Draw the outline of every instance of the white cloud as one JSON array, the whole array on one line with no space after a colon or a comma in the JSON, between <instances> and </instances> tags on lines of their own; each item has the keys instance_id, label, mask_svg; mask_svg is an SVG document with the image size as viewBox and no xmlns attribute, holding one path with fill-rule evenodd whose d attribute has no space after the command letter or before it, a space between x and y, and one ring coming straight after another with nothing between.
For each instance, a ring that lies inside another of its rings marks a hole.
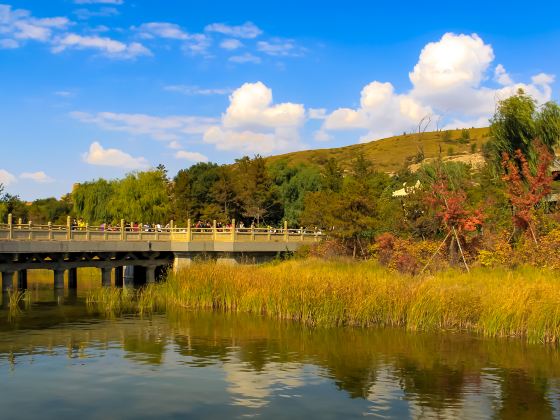
<instances>
[{"instance_id":1,"label":"white cloud","mask_svg":"<svg viewBox=\"0 0 560 420\"><path fill-rule=\"evenodd\" d=\"M59 53L68 49L93 49L98 50L108 57L124 59L131 59L145 55L149 56L152 55L151 51L138 42L134 42L127 44L107 37L93 36L83 36L73 33L69 33L55 40L52 52Z\"/></svg>"},{"instance_id":2,"label":"white cloud","mask_svg":"<svg viewBox=\"0 0 560 420\"><path fill-rule=\"evenodd\" d=\"M208 50L212 43L211 39L207 36L203 34L191 34L188 40L185 41L182 47L183 51L190 54L197 55L209 55Z\"/></svg>"},{"instance_id":3,"label":"white cloud","mask_svg":"<svg viewBox=\"0 0 560 420\"><path fill-rule=\"evenodd\" d=\"M17 181L17 180L16 176L15 176L6 170L2 169L0 169L0 184L3 184L4 186L8 186L12 184Z\"/></svg>"},{"instance_id":4,"label":"white cloud","mask_svg":"<svg viewBox=\"0 0 560 420\"><path fill-rule=\"evenodd\" d=\"M204 31L211 32L215 32L232 37L237 38L243 38L250 39L258 37L263 32L256 25L251 22L245 22L243 25L233 26L222 23L214 23L206 26Z\"/></svg>"},{"instance_id":5,"label":"white cloud","mask_svg":"<svg viewBox=\"0 0 560 420\"><path fill-rule=\"evenodd\" d=\"M326 116L327 112L325 108L309 108L308 111L308 115L310 119L314 119L321 120L326 118Z\"/></svg>"},{"instance_id":6,"label":"white cloud","mask_svg":"<svg viewBox=\"0 0 560 420\"><path fill-rule=\"evenodd\" d=\"M84 8L77 9L72 12L78 17L78 19L85 20L95 17L108 17L117 16L121 13L114 7L103 7L96 11L95 11Z\"/></svg>"},{"instance_id":7,"label":"white cloud","mask_svg":"<svg viewBox=\"0 0 560 420\"><path fill-rule=\"evenodd\" d=\"M181 150L175 153L175 158L179 159L183 159L194 162L208 162L209 158L204 155L198 152L192 152Z\"/></svg>"},{"instance_id":8,"label":"white cloud","mask_svg":"<svg viewBox=\"0 0 560 420\"><path fill-rule=\"evenodd\" d=\"M339 108L330 113L325 120L321 130L344 130L355 129L366 130L366 134L361 140L371 140L415 129L422 118L430 114L435 119L440 117L445 127L465 127L487 125L489 117L493 114L497 101L515 94L520 88L532 96L540 103L550 100L554 76L543 74L533 76L530 84L514 83L502 65L497 65L494 70L494 79L503 86L496 89L484 86L484 82L489 79L488 70L494 59L494 52L491 45L487 44L476 34L471 35L447 33L438 41L427 44L421 51L418 62L409 74L412 87L408 92L397 93L391 83L371 82L362 89L360 105L358 108Z\"/></svg>"},{"instance_id":9,"label":"white cloud","mask_svg":"<svg viewBox=\"0 0 560 420\"><path fill-rule=\"evenodd\" d=\"M227 39L223 40L220 44L220 47L223 49L230 50L234 50L243 47L243 43L237 39L229 38L231 39Z\"/></svg>"},{"instance_id":10,"label":"white cloud","mask_svg":"<svg viewBox=\"0 0 560 420\"><path fill-rule=\"evenodd\" d=\"M41 171L36 171L38 172L26 172L23 173L18 176L22 179L26 179L34 181L40 183L49 183L54 181L54 179L48 176L45 172Z\"/></svg>"},{"instance_id":11,"label":"white cloud","mask_svg":"<svg viewBox=\"0 0 560 420\"><path fill-rule=\"evenodd\" d=\"M361 129L368 130L366 135L362 139L363 141L390 136L392 134L408 130L416 125L423 117L432 113L431 108L423 105L407 95L395 94L394 89L391 83L372 82L363 88L361 94L360 106L358 109L342 108L336 110L327 116L323 125L323 130L334 130Z\"/></svg>"},{"instance_id":12,"label":"white cloud","mask_svg":"<svg viewBox=\"0 0 560 420\"><path fill-rule=\"evenodd\" d=\"M197 86L181 85L169 85L164 87L164 90L174 92L180 93L186 95L201 95L205 96L212 95L225 95L231 93L233 89L227 88L201 88Z\"/></svg>"},{"instance_id":13,"label":"white cloud","mask_svg":"<svg viewBox=\"0 0 560 420\"><path fill-rule=\"evenodd\" d=\"M303 146L300 142L299 130L305 121L305 110L302 104L286 103L273 105L272 90L261 82L245 83L230 96L230 104L222 118L221 125L210 127L204 134L204 142L214 144L218 150L234 150L240 153L259 153L268 154L273 152L299 149Z\"/></svg>"},{"instance_id":14,"label":"white cloud","mask_svg":"<svg viewBox=\"0 0 560 420\"><path fill-rule=\"evenodd\" d=\"M170 142L169 142L167 146L168 148L173 149L181 149L182 147L182 146L178 141L174 140Z\"/></svg>"},{"instance_id":15,"label":"white cloud","mask_svg":"<svg viewBox=\"0 0 560 420\"><path fill-rule=\"evenodd\" d=\"M139 169L148 167L149 165L147 161L144 157L138 157L136 158L118 149L108 148L110 149L105 149L97 142L95 142L90 145L89 151L83 154L83 160L87 163L94 165L117 167L129 169Z\"/></svg>"},{"instance_id":16,"label":"white cloud","mask_svg":"<svg viewBox=\"0 0 560 420\"><path fill-rule=\"evenodd\" d=\"M258 64L261 62L261 58L254 55L250 53L246 53L241 55L231 56L228 60L235 63L245 64L243 63L251 63Z\"/></svg>"},{"instance_id":17,"label":"white cloud","mask_svg":"<svg viewBox=\"0 0 560 420\"><path fill-rule=\"evenodd\" d=\"M22 45L22 42L30 40L40 42L48 42L52 37L54 32L66 29L71 23L68 18L64 17L34 18L28 10L20 9L14 9L9 5L0 4L0 47L5 48L16 48Z\"/></svg>"},{"instance_id":18,"label":"white cloud","mask_svg":"<svg viewBox=\"0 0 560 420\"><path fill-rule=\"evenodd\" d=\"M505 86L513 84L513 82L510 76L506 71L503 65L502 64L498 64L495 69L494 74L494 79L501 85Z\"/></svg>"},{"instance_id":19,"label":"white cloud","mask_svg":"<svg viewBox=\"0 0 560 420\"><path fill-rule=\"evenodd\" d=\"M313 134L315 140L321 142L325 142L329 141L333 139L331 135L327 132L324 130L318 130L314 132L314 136Z\"/></svg>"},{"instance_id":20,"label":"white cloud","mask_svg":"<svg viewBox=\"0 0 560 420\"><path fill-rule=\"evenodd\" d=\"M142 37L147 38L152 38L156 37L173 39L184 40L189 39L189 34L182 30L180 26L176 24L164 22L151 22L142 24L138 29Z\"/></svg>"},{"instance_id":21,"label":"white cloud","mask_svg":"<svg viewBox=\"0 0 560 420\"><path fill-rule=\"evenodd\" d=\"M124 4L124 0L74 0L75 5L76 4L107 4L120 5Z\"/></svg>"},{"instance_id":22,"label":"white cloud","mask_svg":"<svg viewBox=\"0 0 560 420\"><path fill-rule=\"evenodd\" d=\"M87 123L94 124L103 129L110 131L124 132L135 135L145 135L157 140L166 141L178 140L186 135L199 134L203 133L212 125L216 124L217 119L208 117L188 116L170 116L162 117L143 114L131 114L123 113L101 112L94 114L76 111L69 114L74 118L82 122Z\"/></svg>"},{"instance_id":23,"label":"white cloud","mask_svg":"<svg viewBox=\"0 0 560 420\"><path fill-rule=\"evenodd\" d=\"M269 55L274 56L299 56L303 55L304 51L302 47L297 46L293 40L289 39L274 38L269 41L259 41L257 44L257 49L262 52Z\"/></svg>"}]
</instances>

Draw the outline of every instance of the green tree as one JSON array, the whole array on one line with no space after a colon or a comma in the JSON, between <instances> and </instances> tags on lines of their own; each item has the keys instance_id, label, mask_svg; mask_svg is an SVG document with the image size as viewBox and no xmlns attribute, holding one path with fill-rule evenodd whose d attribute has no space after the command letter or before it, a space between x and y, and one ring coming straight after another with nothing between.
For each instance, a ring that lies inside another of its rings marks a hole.
<instances>
[{"instance_id":1,"label":"green tree","mask_svg":"<svg viewBox=\"0 0 560 420\"><path fill-rule=\"evenodd\" d=\"M206 205L214 203L213 195L217 191L213 191L214 186L220 179L220 170L217 164L200 162L187 169L180 170L174 179L173 198L173 208L174 218L180 222L185 223L187 219L197 220L203 217L203 210Z\"/></svg>"},{"instance_id":2,"label":"green tree","mask_svg":"<svg viewBox=\"0 0 560 420\"><path fill-rule=\"evenodd\" d=\"M499 169L501 165L503 153L507 153L510 156L515 156L518 149L526 157L532 169L536 168L538 157L533 143L538 140L552 153L560 138L560 107L554 102L548 102L539 108L535 100L520 89L517 94L499 102L498 108L491 121L491 156L495 167Z\"/></svg>"},{"instance_id":3,"label":"green tree","mask_svg":"<svg viewBox=\"0 0 560 420\"><path fill-rule=\"evenodd\" d=\"M117 181L108 181L104 179L99 179L95 181L85 182L77 185L74 189L72 193L73 210L76 216L83 219L91 224L98 224L109 221L117 221L122 217L120 213L121 209L111 206L110 204L116 191L116 187Z\"/></svg>"}]
</instances>

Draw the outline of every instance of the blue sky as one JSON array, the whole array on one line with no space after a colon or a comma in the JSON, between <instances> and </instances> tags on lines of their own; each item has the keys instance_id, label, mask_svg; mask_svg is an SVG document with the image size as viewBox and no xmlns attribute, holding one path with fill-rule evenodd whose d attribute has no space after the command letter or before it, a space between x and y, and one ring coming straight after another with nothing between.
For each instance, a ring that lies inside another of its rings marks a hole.
<instances>
[{"instance_id":1,"label":"blue sky","mask_svg":"<svg viewBox=\"0 0 560 420\"><path fill-rule=\"evenodd\" d=\"M430 117L430 128L484 126L498 99L511 95L521 86L540 102L559 99L556 76L560 71L560 7L557 2L469 2L465 4L402 2L295 2L90 0L0 1L0 179L8 191L28 200L70 192L73 183L101 177L112 178L163 163L172 175L198 161L229 162L243 155L268 155L309 148L336 147L414 130L421 118Z\"/></svg>"}]
</instances>

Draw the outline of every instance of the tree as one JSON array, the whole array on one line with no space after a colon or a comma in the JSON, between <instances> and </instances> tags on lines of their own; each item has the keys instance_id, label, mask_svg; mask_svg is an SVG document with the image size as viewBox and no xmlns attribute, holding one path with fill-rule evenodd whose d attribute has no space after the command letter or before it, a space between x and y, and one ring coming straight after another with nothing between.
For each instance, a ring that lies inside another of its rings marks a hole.
<instances>
[{"instance_id":1,"label":"tree","mask_svg":"<svg viewBox=\"0 0 560 420\"><path fill-rule=\"evenodd\" d=\"M343 178L343 174L335 158L329 158L325 164L323 170L323 189L335 192L339 192L342 187Z\"/></svg>"},{"instance_id":2,"label":"tree","mask_svg":"<svg viewBox=\"0 0 560 420\"><path fill-rule=\"evenodd\" d=\"M97 224L109 221L116 221L123 217L119 214L121 209L117 207L113 207L109 204L115 193L115 186L118 181L108 181L104 179L77 184L72 193L73 210L76 216L92 224Z\"/></svg>"},{"instance_id":3,"label":"tree","mask_svg":"<svg viewBox=\"0 0 560 420\"><path fill-rule=\"evenodd\" d=\"M213 203L212 192L214 185L220 178L218 165L211 163L200 162L187 169L180 170L174 179L173 198L173 211L175 219L183 223L189 218L194 220L202 218L202 210L208 203Z\"/></svg>"},{"instance_id":4,"label":"tree","mask_svg":"<svg viewBox=\"0 0 560 420\"><path fill-rule=\"evenodd\" d=\"M257 155L252 159L246 156L236 160L235 171L236 187L237 195L241 204L242 216L251 222L255 222L258 225L268 219L270 221L278 221L278 217L282 211L277 195L267 171L264 159L261 156Z\"/></svg>"},{"instance_id":5,"label":"tree","mask_svg":"<svg viewBox=\"0 0 560 420\"><path fill-rule=\"evenodd\" d=\"M516 156L518 149L525 158L531 170L535 169L537 165L538 155L533 143L539 141L552 154L560 138L560 108L555 102L547 102L542 107L537 107L536 101L520 89L517 94L499 102L497 111L491 120L491 133L492 139L490 145L492 158L495 166L498 170L502 169L503 152L511 157ZM518 170L522 170L520 166L518 161Z\"/></svg>"},{"instance_id":6,"label":"tree","mask_svg":"<svg viewBox=\"0 0 560 420\"><path fill-rule=\"evenodd\" d=\"M512 206L513 212L512 216L514 227L524 232L530 232L533 241L537 244L535 208L551 191L552 178L549 172L549 167L552 161L552 155L544 144L539 142L533 147L537 153L538 162L536 170L532 172L527 159L520 149L516 151L515 158L511 158L507 152L503 152L502 164L504 172L502 178L506 185L506 193Z\"/></svg>"}]
</instances>

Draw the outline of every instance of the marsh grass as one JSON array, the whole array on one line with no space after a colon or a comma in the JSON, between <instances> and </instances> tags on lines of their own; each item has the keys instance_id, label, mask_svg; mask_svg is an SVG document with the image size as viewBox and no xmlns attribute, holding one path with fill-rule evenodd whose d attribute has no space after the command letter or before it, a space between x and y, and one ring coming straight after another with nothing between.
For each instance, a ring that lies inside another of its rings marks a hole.
<instances>
[{"instance_id":1,"label":"marsh grass","mask_svg":"<svg viewBox=\"0 0 560 420\"><path fill-rule=\"evenodd\" d=\"M527 267L514 270L480 268L468 273L451 270L423 277L398 274L381 267L373 262L328 262L316 260L299 260L259 266L223 266L210 263L196 264L174 275L170 273L166 283L155 285L149 292L157 307L209 308L222 311L262 314L277 318L296 320L309 325L370 327L375 326L396 326L418 331L454 330L475 332L490 337L521 337L531 342L556 343L560 340L560 280L557 272Z\"/></svg>"},{"instance_id":2,"label":"marsh grass","mask_svg":"<svg viewBox=\"0 0 560 420\"><path fill-rule=\"evenodd\" d=\"M532 343L558 343L560 339L560 279L558 273L552 270L523 267L514 270L477 268L468 273L452 270L424 276L409 276L390 271L374 262L327 261L308 259L288 261L262 265L221 265L211 262L200 262L175 274L169 273L166 282L148 285L137 291L111 288L90 291L86 303L98 313L115 314L130 312L146 315L159 311L183 309L207 309L236 313L248 313L298 321L313 326L350 326L363 327L382 326L401 327L415 331L437 331L446 330L475 332L488 337L512 337L523 338Z\"/></svg>"},{"instance_id":3,"label":"marsh grass","mask_svg":"<svg viewBox=\"0 0 560 420\"><path fill-rule=\"evenodd\" d=\"M22 313L22 307L29 309L31 302L31 296L30 292L24 290L14 289L10 289L8 292L8 312L9 318L14 318Z\"/></svg>"}]
</instances>

